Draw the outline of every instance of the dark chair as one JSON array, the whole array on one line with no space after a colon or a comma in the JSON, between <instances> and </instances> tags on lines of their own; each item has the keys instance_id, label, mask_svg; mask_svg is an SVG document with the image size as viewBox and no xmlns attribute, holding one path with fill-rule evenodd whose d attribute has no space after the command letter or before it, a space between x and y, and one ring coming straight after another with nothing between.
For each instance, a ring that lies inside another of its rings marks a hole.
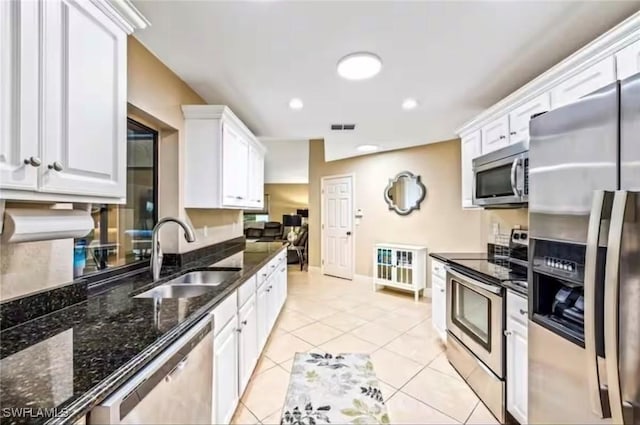
<instances>
[{"instance_id":1,"label":"dark chair","mask_svg":"<svg viewBox=\"0 0 640 425\"><path fill-rule=\"evenodd\" d=\"M308 237L309 233L308 230L308 226L304 225L301 229L296 240L293 242L292 246L294 249L297 257L298 258L291 262L295 263L299 261L301 271L304 269L308 262L308 253L307 255L308 247Z\"/></svg>"},{"instance_id":2,"label":"dark chair","mask_svg":"<svg viewBox=\"0 0 640 425\"><path fill-rule=\"evenodd\" d=\"M282 227L281 223L277 222L266 222L263 229L261 239L264 240L282 240Z\"/></svg>"},{"instance_id":3,"label":"dark chair","mask_svg":"<svg viewBox=\"0 0 640 425\"><path fill-rule=\"evenodd\" d=\"M258 239L262 238L263 233L263 229L259 228L251 228L251 227L245 229L245 237L248 239Z\"/></svg>"}]
</instances>

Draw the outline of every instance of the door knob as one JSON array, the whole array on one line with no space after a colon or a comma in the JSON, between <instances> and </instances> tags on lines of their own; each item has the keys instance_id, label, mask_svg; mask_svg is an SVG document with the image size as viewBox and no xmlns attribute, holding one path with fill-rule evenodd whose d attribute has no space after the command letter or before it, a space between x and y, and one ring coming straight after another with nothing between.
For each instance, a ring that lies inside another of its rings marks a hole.
<instances>
[{"instance_id":1,"label":"door knob","mask_svg":"<svg viewBox=\"0 0 640 425\"><path fill-rule=\"evenodd\" d=\"M52 162L54 163L48 165L48 168L56 171L59 172L63 170L63 167L61 163L57 161Z\"/></svg>"},{"instance_id":2,"label":"door knob","mask_svg":"<svg viewBox=\"0 0 640 425\"><path fill-rule=\"evenodd\" d=\"M350 236L352 232L351 231L347 231L346 234L348 236Z\"/></svg>"},{"instance_id":3,"label":"door knob","mask_svg":"<svg viewBox=\"0 0 640 425\"><path fill-rule=\"evenodd\" d=\"M31 157L24 159L24 164L33 166L34 167L39 167L41 164L41 159L37 157L31 156Z\"/></svg>"}]
</instances>

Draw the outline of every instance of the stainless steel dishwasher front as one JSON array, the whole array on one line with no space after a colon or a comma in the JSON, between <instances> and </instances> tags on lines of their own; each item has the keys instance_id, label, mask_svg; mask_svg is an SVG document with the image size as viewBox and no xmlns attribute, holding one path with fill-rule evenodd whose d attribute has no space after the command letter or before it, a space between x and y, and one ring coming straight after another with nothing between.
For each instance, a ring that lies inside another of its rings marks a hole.
<instances>
[{"instance_id":1,"label":"stainless steel dishwasher front","mask_svg":"<svg viewBox=\"0 0 640 425\"><path fill-rule=\"evenodd\" d=\"M159 356L90 412L88 424L210 424L212 420L213 356L213 316L209 314L195 325Z\"/></svg>"}]
</instances>

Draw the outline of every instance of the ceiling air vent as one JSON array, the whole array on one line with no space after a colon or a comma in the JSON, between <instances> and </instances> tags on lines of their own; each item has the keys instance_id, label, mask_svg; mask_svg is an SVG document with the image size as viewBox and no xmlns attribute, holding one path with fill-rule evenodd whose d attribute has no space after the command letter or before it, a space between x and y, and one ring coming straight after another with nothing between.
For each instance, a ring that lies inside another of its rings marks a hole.
<instances>
[{"instance_id":1,"label":"ceiling air vent","mask_svg":"<svg viewBox=\"0 0 640 425\"><path fill-rule=\"evenodd\" d=\"M354 130L356 125L354 124L331 124L331 130L337 131L346 130Z\"/></svg>"}]
</instances>

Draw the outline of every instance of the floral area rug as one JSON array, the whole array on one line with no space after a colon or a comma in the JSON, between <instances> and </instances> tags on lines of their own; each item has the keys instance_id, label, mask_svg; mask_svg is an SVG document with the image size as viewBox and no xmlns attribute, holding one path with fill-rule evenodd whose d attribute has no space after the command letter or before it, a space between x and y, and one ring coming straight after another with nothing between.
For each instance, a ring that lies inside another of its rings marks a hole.
<instances>
[{"instance_id":1,"label":"floral area rug","mask_svg":"<svg viewBox=\"0 0 640 425\"><path fill-rule=\"evenodd\" d=\"M337 355L310 353L296 353L293 364L288 391L282 413L281 424L304 425L329 424L389 424L389 419L385 403L369 354L341 354Z\"/></svg>"}]
</instances>

